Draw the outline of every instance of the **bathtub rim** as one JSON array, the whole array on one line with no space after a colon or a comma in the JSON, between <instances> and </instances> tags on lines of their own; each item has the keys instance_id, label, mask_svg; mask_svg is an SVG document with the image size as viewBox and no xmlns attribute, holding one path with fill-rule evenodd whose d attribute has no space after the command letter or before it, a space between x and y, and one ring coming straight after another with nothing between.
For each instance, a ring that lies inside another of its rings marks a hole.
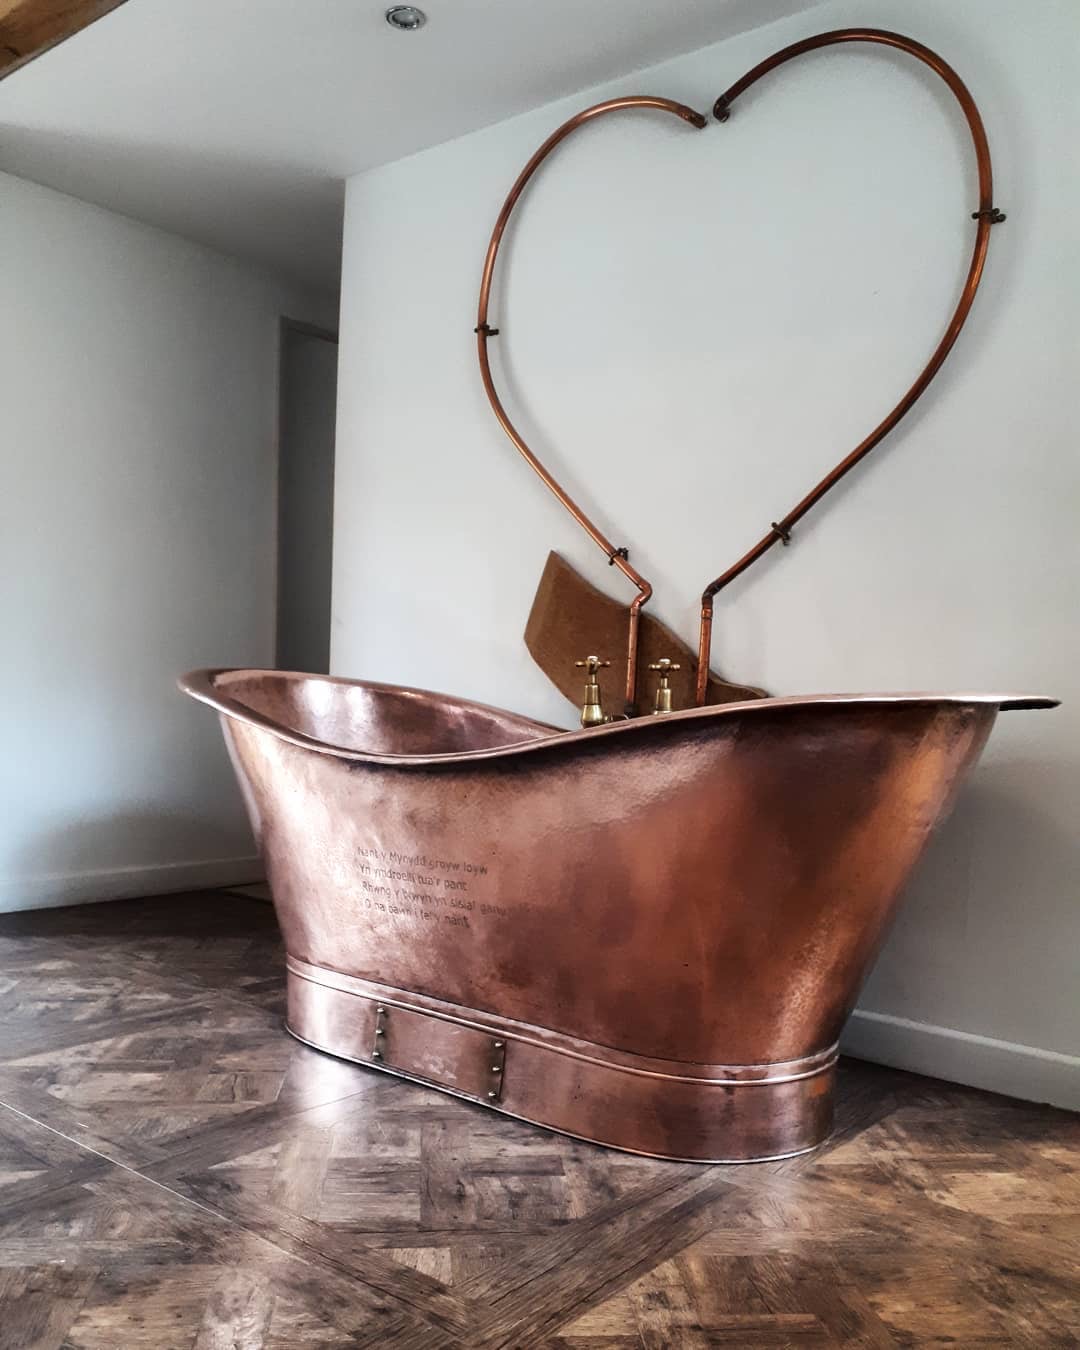
<instances>
[{"instance_id":1,"label":"bathtub rim","mask_svg":"<svg viewBox=\"0 0 1080 1350\"><path fill-rule=\"evenodd\" d=\"M1058 698L1012 692L899 692L807 694L753 699L679 710L659 717L642 716L589 728L567 730L505 709L456 696L410 686L312 673L248 667L194 669L177 679L179 690L226 716L313 752L355 762L386 766L417 767L475 763L515 757L523 754L600 742L602 738L621 737L674 724L690 724L768 710L777 711L815 706L855 706L864 707L941 706L993 707L997 711L1049 709L1060 705ZM218 678L231 675L310 681L404 695L489 715L510 716L540 734L474 750L424 754L396 754L354 749L319 740L279 722L217 688Z\"/></svg>"}]
</instances>

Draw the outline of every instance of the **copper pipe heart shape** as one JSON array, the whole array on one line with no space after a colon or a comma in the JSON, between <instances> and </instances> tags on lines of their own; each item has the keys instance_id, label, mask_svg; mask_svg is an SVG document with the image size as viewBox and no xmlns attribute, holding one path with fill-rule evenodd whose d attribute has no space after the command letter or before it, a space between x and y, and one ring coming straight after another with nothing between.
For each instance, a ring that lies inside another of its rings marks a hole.
<instances>
[{"instance_id":1,"label":"copper pipe heart shape","mask_svg":"<svg viewBox=\"0 0 1080 1350\"><path fill-rule=\"evenodd\" d=\"M768 73L795 57L825 46L856 42L890 46L914 56L941 77L957 99L970 130L977 166L980 200L971 218L977 222L970 264L961 295L945 331L916 380L875 428L781 519L771 523L769 531L733 565L706 586L702 596L695 703L704 705L708 681L714 596L780 541L787 545L792 527L851 469L884 439L925 391L948 355L969 313L983 272L991 226L1006 218L992 203L992 168L985 130L976 103L958 74L939 55L917 41L889 31L873 29L843 29L820 34L785 47L758 64L716 99L712 113L719 122L728 122L733 101ZM653 593L650 583L630 564L626 548L616 548L568 494L525 442L506 410L494 385L487 344L500 331L488 322L490 295L500 245L513 209L539 166L563 140L583 125L609 113L644 108L668 112L698 130L707 126L707 117L679 102L654 96L627 96L596 104L575 115L550 135L526 163L504 202L493 229L484 263L475 331L482 382L493 412L509 439L551 491L610 560L639 590L630 606L625 703L626 715L635 715L638 635L641 609Z\"/></svg>"}]
</instances>

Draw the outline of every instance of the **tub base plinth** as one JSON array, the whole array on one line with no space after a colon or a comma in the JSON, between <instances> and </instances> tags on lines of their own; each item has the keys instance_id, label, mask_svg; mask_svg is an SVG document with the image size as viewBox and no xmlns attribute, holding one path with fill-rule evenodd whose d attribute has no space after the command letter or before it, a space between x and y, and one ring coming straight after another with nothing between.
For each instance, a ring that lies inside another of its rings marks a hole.
<instances>
[{"instance_id":1,"label":"tub base plinth","mask_svg":"<svg viewBox=\"0 0 1080 1350\"><path fill-rule=\"evenodd\" d=\"M825 1140L831 1127L837 1046L797 1060L761 1065L685 1064L626 1053L534 1026L319 967L289 957L287 1030L316 1049L454 1094L525 1121L607 1147L670 1160L721 1163L764 1161L807 1152Z\"/></svg>"}]
</instances>

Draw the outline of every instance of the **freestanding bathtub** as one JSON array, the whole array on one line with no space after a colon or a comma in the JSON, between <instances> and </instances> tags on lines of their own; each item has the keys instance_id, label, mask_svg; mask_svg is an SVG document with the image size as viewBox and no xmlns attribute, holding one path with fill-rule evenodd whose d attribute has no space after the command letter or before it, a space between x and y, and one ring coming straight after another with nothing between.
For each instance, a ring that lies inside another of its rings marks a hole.
<instances>
[{"instance_id":1,"label":"freestanding bathtub","mask_svg":"<svg viewBox=\"0 0 1080 1350\"><path fill-rule=\"evenodd\" d=\"M287 951L288 1030L313 1047L424 1083L589 1141L665 1158L722 1162L775 1159L813 1148L829 1133L838 1036L881 943L904 881L985 742L999 710L1053 706L1053 699L975 694L862 695L760 699L567 732L500 710L427 691L261 670L204 671L185 676L181 689L218 710L265 862Z\"/></svg>"}]
</instances>

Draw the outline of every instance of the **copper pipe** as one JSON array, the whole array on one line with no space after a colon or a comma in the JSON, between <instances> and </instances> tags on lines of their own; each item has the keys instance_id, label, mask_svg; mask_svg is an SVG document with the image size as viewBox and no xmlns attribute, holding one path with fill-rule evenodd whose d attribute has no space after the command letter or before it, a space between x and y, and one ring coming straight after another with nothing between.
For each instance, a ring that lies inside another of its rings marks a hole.
<instances>
[{"instance_id":1,"label":"copper pipe","mask_svg":"<svg viewBox=\"0 0 1080 1350\"><path fill-rule=\"evenodd\" d=\"M649 96L627 96L606 101L587 108L567 121L548 137L528 161L513 185L498 215L486 253L479 296L476 333L479 364L485 392L497 419L506 435L540 478L616 567L639 589L630 607L625 694L625 713L634 715L636 699L637 657L640 610L652 594L652 586L629 562L625 551L617 549L560 485L530 448L511 420L496 391L488 355L488 340L499 332L488 324L490 294L498 251L511 214L524 189L540 165L563 140L579 127L607 113L636 108L651 108L671 113L700 130L708 124L705 117L687 106L672 100Z\"/></svg>"},{"instance_id":2,"label":"copper pipe","mask_svg":"<svg viewBox=\"0 0 1080 1350\"><path fill-rule=\"evenodd\" d=\"M765 75L795 57L818 48L848 42L867 42L894 47L916 57L942 78L954 94L967 121L975 150L979 185L979 207L972 217L978 221L971 262L958 304L943 335L921 373L888 415L828 474L747 552L703 591L695 697L698 707L705 704L711 650L713 597L780 541L787 543L793 526L897 425L924 392L948 355L970 311L983 272L991 226L1005 218L992 203L992 170L988 143L982 120L972 95L956 72L935 52L914 40L886 30L866 29L843 29L817 35L788 46L755 66L716 100L713 115L722 122L728 119L732 102Z\"/></svg>"},{"instance_id":3,"label":"copper pipe","mask_svg":"<svg viewBox=\"0 0 1080 1350\"><path fill-rule=\"evenodd\" d=\"M702 707L707 694L715 595L772 548L777 541L789 542L791 528L899 423L929 385L951 349L969 313L983 271L991 226L1005 218L992 204L992 174L988 143L977 105L960 77L940 56L917 41L886 30L852 28L823 33L783 48L751 69L715 101L713 112L718 121L728 121L732 102L765 75L795 57L818 48L850 42L867 42L894 47L916 57L942 78L954 94L967 121L975 150L979 183L979 207L973 214L977 226L971 261L959 301L939 343L913 384L886 417L780 521L734 564L706 587L702 595L695 702ZM611 100L586 109L559 127L532 156L513 186L496 221L485 260L478 311L477 340L483 386L497 418L512 443L615 566L639 588L630 608L627 659L626 712L635 713L637 652L640 609L652 594L651 586L582 511L535 456L512 423L495 390L487 352L488 339L499 331L489 325L487 316L495 262L509 216L532 175L551 151L576 128L604 113L630 107L651 107L670 112L701 129L706 120L687 106L661 98L640 96Z\"/></svg>"}]
</instances>

